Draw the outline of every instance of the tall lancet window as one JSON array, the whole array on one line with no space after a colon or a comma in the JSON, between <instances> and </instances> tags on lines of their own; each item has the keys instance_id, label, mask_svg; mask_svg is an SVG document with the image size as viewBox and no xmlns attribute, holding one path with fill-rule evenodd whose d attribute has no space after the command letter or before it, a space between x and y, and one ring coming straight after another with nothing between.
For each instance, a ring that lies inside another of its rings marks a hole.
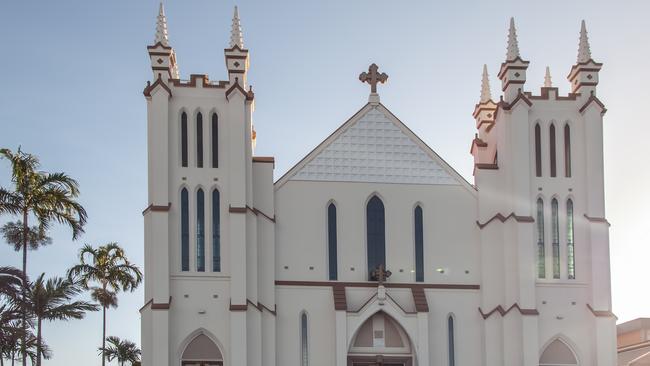
<instances>
[{"instance_id":1,"label":"tall lancet window","mask_svg":"<svg viewBox=\"0 0 650 366\"><path fill-rule=\"evenodd\" d=\"M424 247L423 240L423 211L420 205L417 205L414 211L414 228L415 250L415 278L416 282L424 282L424 264L423 251Z\"/></svg>"},{"instance_id":2,"label":"tall lancet window","mask_svg":"<svg viewBox=\"0 0 650 366\"><path fill-rule=\"evenodd\" d=\"M565 176L567 177L571 177L571 150L570 127L567 123L564 128L564 147L565 169Z\"/></svg>"},{"instance_id":3,"label":"tall lancet window","mask_svg":"<svg viewBox=\"0 0 650 366\"><path fill-rule=\"evenodd\" d=\"M549 133L550 153L550 175L551 177L555 177L557 176L556 161L556 140L555 125L551 124Z\"/></svg>"},{"instance_id":4,"label":"tall lancet window","mask_svg":"<svg viewBox=\"0 0 650 366\"><path fill-rule=\"evenodd\" d=\"M181 191L181 258L181 271L189 271L189 198L188 191L185 187Z\"/></svg>"},{"instance_id":5,"label":"tall lancet window","mask_svg":"<svg viewBox=\"0 0 650 366\"><path fill-rule=\"evenodd\" d=\"M447 321L448 319L448 356L449 366L455 366L455 338L454 319L452 315L449 315Z\"/></svg>"},{"instance_id":6,"label":"tall lancet window","mask_svg":"<svg viewBox=\"0 0 650 366\"><path fill-rule=\"evenodd\" d=\"M181 116L181 159L182 167L188 167L188 132L187 119L187 115L184 111Z\"/></svg>"},{"instance_id":7,"label":"tall lancet window","mask_svg":"<svg viewBox=\"0 0 650 366\"><path fill-rule=\"evenodd\" d=\"M197 224L196 229L196 247L197 271L201 272L205 272L205 227L204 192L201 188L197 192L197 201L196 208L197 206L196 220Z\"/></svg>"},{"instance_id":8,"label":"tall lancet window","mask_svg":"<svg viewBox=\"0 0 650 366\"><path fill-rule=\"evenodd\" d=\"M573 204L572 200L568 198L566 207L567 213L567 254L568 276L569 279L575 279L575 263L574 240L574 233Z\"/></svg>"},{"instance_id":9,"label":"tall lancet window","mask_svg":"<svg viewBox=\"0 0 650 366\"><path fill-rule=\"evenodd\" d=\"M303 311L300 316L300 337L301 359L301 366L309 366L308 340L308 323L307 314Z\"/></svg>"},{"instance_id":10,"label":"tall lancet window","mask_svg":"<svg viewBox=\"0 0 650 366\"><path fill-rule=\"evenodd\" d=\"M536 172L536 176L541 178L542 174L542 163L541 140L541 129L539 124L535 124L535 156Z\"/></svg>"},{"instance_id":11,"label":"tall lancet window","mask_svg":"<svg viewBox=\"0 0 650 366\"><path fill-rule=\"evenodd\" d=\"M558 201L554 198L551 203L552 207L552 243L553 265L553 279L560 279L560 259L559 236L559 232L558 209Z\"/></svg>"},{"instance_id":12,"label":"tall lancet window","mask_svg":"<svg viewBox=\"0 0 650 366\"><path fill-rule=\"evenodd\" d=\"M337 212L336 207L334 203L329 203L327 210L327 221L328 229L327 233L328 245L328 258L329 280L337 280Z\"/></svg>"},{"instance_id":13,"label":"tall lancet window","mask_svg":"<svg viewBox=\"0 0 650 366\"><path fill-rule=\"evenodd\" d=\"M384 205L380 198L374 195L367 204L367 252L368 274L370 279L372 279L372 272L380 265L385 266L385 220Z\"/></svg>"},{"instance_id":14,"label":"tall lancet window","mask_svg":"<svg viewBox=\"0 0 650 366\"><path fill-rule=\"evenodd\" d=\"M196 137L197 159L197 167L202 168L203 166L203 121L202 114L199 112L196 117Z\"/></svg>"},{"instance_id":15,"label":"tall lancet window","mask_svg":"<svg viewBox=\"0 0 650 366\"><path fill-rule=\"evenodd\" d=\"M543 201L540 197L537 201L537 216L536 220L537 224L537 264L538 278L542 279L545 278L545 254L544 231L544 206Z\"/></svg>"},{"instance_id":16,"label":"tall lancet window","mask_svg":"<svg viewBox=\"0 0 650 366\"><path fill-rule=\"evenodd\" d=\"M220 240L220 194L218 190L214 189L212 193L212 268L213 272L221 272Z\"/></svg>"},{"instance_id":17,"label":"tall lancet window","mask_svg":"<svg viewBox=\"0 0 650 366\"><path fill-rule=\"evenodd\" d=\"M218 124L218 117L216 113L213 113L211 119L211 134L212 168L218 168L218 150L219 146L218 139L219 135Z\"/></svg>"}]
</instances>

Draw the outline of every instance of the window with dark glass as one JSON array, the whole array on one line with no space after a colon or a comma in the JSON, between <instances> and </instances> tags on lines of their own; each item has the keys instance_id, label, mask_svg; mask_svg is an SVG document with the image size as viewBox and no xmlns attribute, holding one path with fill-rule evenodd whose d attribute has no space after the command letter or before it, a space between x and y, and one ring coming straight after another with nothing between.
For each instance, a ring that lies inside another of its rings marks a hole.
<instances>
[{"instance_id":1,"label":"window with dark glass","mask_svg":"<svg viewBox=\"0 0 650 366\"><path fill-rule=\"evenodd\" d=\"M385 268L385 216L383 203L379 197L373 196L367 204L367 258L369 279L373 278L372 273L379 265L383 265Z\"/></svg>"},{"instance_id":2,"label":"window with dark glass","mask_svg":"<svg viewBox=\"0 0 650 366\"><path fill-rule=\"evenodd\" d=\"M196 222L197 221L196 231L197 271L201 272L205 271L205 228L204 193L202 189L197 190L197 205L196 203L197 210Z\"/></svg>"},{"instance_id":3,"label":"window with dark glass","mask_svg":"<svg viewBox=\"0 0 650 366\"><path fill-rule=\"evenodd\" d=\"M423 251L424 247L423 240L423 211L421 207L417 206L414 211L414 225L415 233L414 231L415 245L415 277L416 282L424 282L424 264Z\"/></svg>"},{"instance_id":4,"label":"window with dark glass","mask_svg":"<svg viewBox=\"0 0 650 366\"><path fill-rule=\"evenodd\" d=\"M328 206L327 213L328 217L327 221L328 227L327 237L328 241L328 256L329 276L329 280L337 280L337 214L336 207L334 203L330 203Z\"/></svg>"},{"instance_id":5,"label":"window with dark glass","mask_svg":"<svg viewBox=\"0 0 650 366\"><path fill-rule=\"evenodd\" d=\"M181 191L181 271L189 271L189 198L187 189L183 188Z\"/></svg>"},{"instance_id":6,"label":"window with dark glass","mask_svg":"<svg viewBox=\"0 0 650 366\"><path fill-rule=\"evenodd\" d=\"M203 123L202 114L199 112L196 117L196 136L197 158L197 167L202 168L203 166Z\"/></svg>"},{"instance_id":7,"label":"window with dark glass","mask_svg":"<svg viewBox=\"0 0 650 366\"><path fill-rule=\"evenodd\" d=\"M536 176L541 178L542 174L542 163L541 140L541 129L539 124L535 124L535 154L536 172Z\"/></svg>"},{"instance_id":8,"label":"window with dark glass","mask_svg":"<svg viewBox=\"0 0 650 366\"><path fill-rule=\"evenodd\" d=\"M560 257L559 238L558 203L557 199L552 199L552 235L553 269L553 279L560 279Z\"/></svg>"},{"instance_id":9,"label":"window with dark glass","mask_svg":"<svg viewBox=\"0 0 650 366\"><path fill-rule=\"evenodd\" d=\"M187 115L184 111L181 116L181 157L182 167L188 167L188 132L187 119Z\"/></svg>"},{"instance_id":10,"label":"window with dark glass","mask_svg":"<svg viewBox=\"0 0 650 366\"><path fill-rule=\"evenodd\" d=\"M212 193L212 266L213 272L221 272L220 242L220 193L216 188Z\"/></svg>"},{"instance_id":11,"label":"window with dark glass","mask_svg":"<svg viewBox=\"0 0 650 366\"><path fill-rule=\"evenodd\" d=\"M565 168L565 176L567 177L571 177L571 145L570 132L570 128L568 124L566 124L564 128L564 146Z\"/></svg>"},{"instance_id":12,"label":"window with dark glass","mask_svg":"<svg viewBox=\"0 0 650 366\"><path fill-rule=\"evenodd\" d=\"M300 324L300 331L301 335L300 339L301 353L301 366L309 366L308 341L308 323L307 314L303 312L301 315Z\"/></svg>"},{"instance_id":13,"label":"window with dark glass","mask_svg":"<svg viewBox=\"0 0 650 366\"><path fill-rule=\"evenodd\" d=\"M448 318L448 342L449 366L455 366L455 338L454 321L453 316L450 315Z\"/></svg>"},{"instance_id":14,"label":"window with dark glass","mask_svg":"<svg viewBox=\"0 0 650 366\"><path fill-rule=\"evenodd\" d=\"M556 163L556 139L555 126L552 124L550 127L549 135L550 149L550 176L552 177L556 177Z\"/></svg>"},{"instance_id":15,"label":"window with dark glass","mask_svg":"<svg viewBox=\"0 0 650 366\"><path fill-rule=\"evenodd\" d=\"M543 201L540 197L537 201L537 216L536 220L537 226L537 266L538 278L542 279L545 278L545 254L544 231L544 206Z\"/></svg>"},{"instance_id":16,"label":"window with dark glass","mask_svg":"<svg viewBox=\"0 0 650 366\"><path fill-rule=\"evenodd\" d=\"M218 149L219 145L218 140L219 133L218 126L218 117L216 113L212 113L211 130L211 137L212 159L212 168L218 168Z\"/></svg>"},{"instance_id":17,"label":"window with dark glass","mask_svg":"<svg viewBox=\"0 0 650 366\"><path fill-rule=\"evenodd\" d=\"M574 234L573 203L570 198L567 202L567 249L568 279L575 279L575 263L574 240Z\"/></svg>"}]
</instances>

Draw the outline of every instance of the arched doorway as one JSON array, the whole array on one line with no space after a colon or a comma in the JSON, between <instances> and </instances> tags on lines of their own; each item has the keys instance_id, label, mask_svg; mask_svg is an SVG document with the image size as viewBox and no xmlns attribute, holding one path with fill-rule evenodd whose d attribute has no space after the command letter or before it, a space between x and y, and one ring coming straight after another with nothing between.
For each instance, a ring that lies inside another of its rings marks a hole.
<instances>
[{"instance_id":1,"label":"arched doorway","mask_svg":"<svg viewBox=\"0 0 650 366\"><path fill-rule=\"evenodd\" d=\"M549 343L541 355L539 363L540 366L577 366L578 362L574 353L568 345L560 339L558 338Z\"/></svg>"},{"instance_id":2,"label":"arched doorway","mask_svg":"<svg viewBox=\"0 0 650 366\"><path fill-rule=\"evenodd\" d=\"M412 366L414 358L413 353L413 349L405 330L392 318L383 312L378 312L365 321L359 329L352 342L348 354L348 358L347 362L348 366Z\"/></svg>"},{"instance_id":3,"label":"arched doorway","mask_svg":"<svg viewBox=\"0 0 650 366\"><path fill-rule=\"evenodd\" d=\"M223 366L223 357L221 352L218 347L209 337L204 334L199 334L189 343L183 352L181 359L181 366Z\"/></svg>"}]
</instances>

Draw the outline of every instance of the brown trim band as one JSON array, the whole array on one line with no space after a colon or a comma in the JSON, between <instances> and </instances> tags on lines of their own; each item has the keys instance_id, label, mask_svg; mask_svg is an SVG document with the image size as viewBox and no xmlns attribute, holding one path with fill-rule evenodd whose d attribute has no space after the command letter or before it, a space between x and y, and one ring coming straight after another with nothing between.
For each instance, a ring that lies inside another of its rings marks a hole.
<instances>
[{"instance_id":1,"label":"brown trim band","mask_svg":"<svg viewBox=\"0 0 650 366\"><path fill-rule=\"evenodd\" d=\"M347 300L345 290L345 286L339 285L336 285L332 286L334 305L335 310L340 310L347 311Z\"/></svg>"},{"instance_id":2,"label":"brown trim band","mask_svg":"<svg viewBox=\"0 0 650 366\"><path fill-rule=\"evenodd\" d=\"M511 84L518 85L523 85L525 84L525 80L508 80L502 87L502 91L505 91Z\"/></svg>"},{"instance_id":3,"label":"brown trim band","mask_svg":"<svg viewBox=\"0 0 650 366\"><path fill-rule=\"evenodd\" d=\"M251 158L254 163L275 163L275 161L274 157L257 156L255 156Z\"/></svg>"},{"instance_id":4,"label":"brown trim band","mask_svg":"<svg viewBox=\"0 0 650 366\"><path fill-rule=\"evenodd\" d=\"M302 281L280 280L275 280L275 286L303 286L326 287L338 286L349 287L357 287L372 288L377 287L377 282L350 282L328 281ZM422 283L384 283L383 285L387 288L403 288L442 289L469 290L479 290L481 285L465 284L444 284Z\"/></svg>"},{"instance_id":5,"label":"brown trim band","mask_svg":"<svg viewBox=\"0 0 650 366\"><path fill-rule=\"evenodd\" d=\"M536 96L529 92L523 93L531 100L550 100L550 92L552 89L555 93L555 100L562 101L575 101L580 94L578 93L570 93L566 96L559 96L559 89L556 87L541 87L540 91L540 95Z\"/></svg>"},{"instance_id":6,"label":"brown trim band","mask_svg":"<svg viewBox=\"0 0 650 366\"><path fill-rule=\"evenodd\" d=\"M147 213L151 211L152 212L167 212L170 210L171 206L171 202L169 202L167 206L150 204L150 205L141 212L143 216Z\"/></svg>"},{"instance_id":7,"label":"brown trim band","mask_svg":"<svg viewBox=\"0 0 650 366\"><path fill-rule=\"evenodd\" d=\"M225 93L226 98L228 99L230 94L235 91L240 91L247 101L252 101L254 98L254 94L251 89L251 91L247 91L239 84L238 79Z\"/></svg>"},{"instance_id":8,"label":"brown trim band","mask_svg":"<svg viewBox=\"0 0 650 366\"><path fill-rule=\"evenodd\" d=\"M168 303L154 303L153 298L144 304L139 310L139 312L141 312L148 306L150 306L152 310L168 310L170 307L172 299L170 295Z\"/></svg>"},{"instance_id":9,"label":"brown trim band","mask_svg":"<svg viewBox=\"0 0 650 366\"><path fill-rule=\"evenodd\" d=\"M584 216L589 222L596 223L604 223L608 225L608 226L612 226L606 218L595 217L591 217L586 214L584 214Z\"/></svg>"},{"instance_id":10,"label":"brown trim band","mask_svg":"<svg viewBox=\"0 0 650 366\"><path fill-rule=\"evenodd\" d=\"M247 311L248 307L248 305L247 304L239 305L235 305L231 303L229 309L231 311Z\"/></svg>"},{"instance_id":11,"label":"brown trim band","mask_svg":"<svg viewBox=\"0 0 650 366\"><path fill-rule=\"evenodd\" d=\"M532 106L532 102L528 99L524 93L520 92L519 92L516 98L510 103L508 103L504 101L500 101L499 106L500 107L505 110L510 110L516 105L519 100L523 100L529 107Z\"/></svg>"},{"instance_id":12,"label":"brown trim band","mask_svg":"<svg viewBox=\"0 0 650 366\"><path fill-rule=\"evenodd\" d=\"M592 306L590 304L586 304L587 307L590 311L595 317L612 317L617 318L615 314L610 310L594 310Z\"/></svg>"},{"instance_id":13,"label":"brown trim band","mask_svg":"<svg viewBox=\"0 0 650 366\"><path fill-rule=\"evenodd\" d=\"M245 207L237 207L229 206L229 212L232 213L246 213L247 210L245 205Z\"/></svg>"},{"instance_id":14,"label":"brown trim band","mask_svg":"<svg viewBox=\"0 0 650 366\"><path fill-rule=\"evenodd\" d=\"M479 228L482 229L496 219L497 219L503 223L512 217L516 222L525 223L532 223L535 221L533 217L529 216L517 216L514 212L506 216L504 216L500 213L495 214L495 215L483 224L477 220L476 222Z\"/></svg>"},{"instance_id":15,"label":"brown trim band","mask_svg":"<svg viewBox=\"0 0 650 366\"><path fill-rule=\"evenodd\" d=\"M163 82L160 76L159 76L157 80L152 84L151 85L148 81L148 84L143 91L143 94L147 97L151 97L151 93L156 87L160 85L163 89L167 91L169 95L170 98L172 95L171 89Z\"/></svg>"},{"instance_id":16,"label":"brown trim band","mask_svg":"<svg viewBox=\"0 0 650 366\"><path fill-rule=\"evenodd\" d=\"M605 114L607 110L604 105L596 96L592 94L587 101L579 110L580 113L583 113L591 103L596 103L601 109L601 115Z\"/></svg>"},{"instance_id":17,"label":"brown trim band","mask_svg":"<svg viewBox=\"0 0 650 366\"><path fill-rule=\"evenodd\" d=\"M429 308L427 299L423 288L412 288L411 290L414 301L416 312L429 312Z\"/></svg>"},{"instance_id":18,"label":"brown trim band","mask_svg":"<svg viewBox=\"0 0 650 366\"><path fill-rule=\"evenodd\" d=\"M257 304L253 303L251 300L247 299L247 304L249 304L256 308L258 311L263 312L264 309L273 315L276 316L276 310L272 310L258 301ZM277 310L277 305L275 307Z\"/></svg>"},{"instance_id":19,"label":"brown trim band","mask_svg":"<svg viewBox=\"0 0 650 366\"><path fill-rule=\"evenodd\" d=\"M626 346L620 347L617 349L617 353L621 353L629 351L631 351L650 346L650 341L644 341L642 342Z\"/></svg>"},{"instance_id":20,"label":"brown trim band","mask_svg":"<svg viewBox=\"0 0 650 366\"><path fill-rule=\"evenodd\" d=\"M497 311L504 318L512 309L517 309L521 315L530 316L535 316L539 315L538 309L524 309L519 306L518 303L514 303L513 305L506 310L500 305L496 306L495 308L485 314L479 306L478 310L484 320L488 318Z\"/></svg>"},{"instance_id":21,"label":"brown trim band","mask_svg":"<svg viewBox=\"0 0 650 366\"><path fill-rule=\"evenodd\" d=\"M219 81L218 84L211 84L207 75L203 74L190 74L190 79L186 84L179 79L170 79L170 82L176 87L197 87L197 81L201 79L201 84L203 88L217 88L224 89L228 82L229 81Z\"/></svg>"},{"instance_id":22,"label":"brown trim band","mask_svg":"<svg viewBox=\"0 0 650 366\"><path fill-rule=\"evenodd\" d=\"M476 169L489 170L498 170L498 166L497 164L483 163L475 163L475 167Z\"/></svg>"},{"instance_id":23,"label":"brown trim band","mask_svg":"<svg viewBox=\"0 0 650 366\"><path fill-rule=\"evenodd\" d=\"M154 49L159 47L163 47L161 48L170 50L173 48L170 46L166 46L161 43L162 42L158 42L153 45L149 46L147 46L147 49Z\"/></svg>"},{"instance_id":24,"label":"brown trim band","mask_svg":"<svg viewBox=\"0 0 650 366\"><path fill-rule=\"evenodd\" d=\"M236 207L230 206L229 208L229 212L232 213L245 213L249 211L255 215L257 215L255 216L261 215L269 220L274 223L275 223L275 218L268 215L256 208L251 208L251 207L247 205L244 207Z\"/></svg>"}]
</instances>

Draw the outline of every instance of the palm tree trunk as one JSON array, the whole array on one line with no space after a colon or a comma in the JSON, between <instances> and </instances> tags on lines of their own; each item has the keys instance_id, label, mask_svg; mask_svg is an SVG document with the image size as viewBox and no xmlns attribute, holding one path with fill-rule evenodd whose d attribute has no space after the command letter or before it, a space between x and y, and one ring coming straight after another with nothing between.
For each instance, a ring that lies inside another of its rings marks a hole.
<instances>
[{"instance_id":1,"label":"palm tree trunk","mask_svg":"<svg viewBox=\"0 0 650 366\"><path fill-rule=\"evenodd\" d=\"M27 355L26 352L26 337L27 329L26 318L27 318L26 314L27 310L26 306L27 290L27 254L28 232L28 212L25 208L23 211L23 279L22 298L23 302L22 317L22 329L23 333L21 337L22 366L26 366Z\"/></svg>"},{"instance_id":2,"label":"palm tree trunk","mask_svg":"<svg viewBox=\"0 0 650 366\"><path fill-rule=\"evenodd\" d=\"M41 366L41 353L42 343L41 338L42 340L42 334L41 330L42 326L42 319L39 315L37 322L37 328L38 326L37 333L37 357L36 364L37 366Z\"/></svg>"},{"instance_id":3,"label":"palm tree trunk","mask_svg":"<svg viewBox=\"0 0 650 366\"><path fill-rule=\"evenodd\" d=\"M106 330L106 306L103 306L103 326L102 345L102 366L105 366L105 350Z\"/></svg>"}]
</instances>

